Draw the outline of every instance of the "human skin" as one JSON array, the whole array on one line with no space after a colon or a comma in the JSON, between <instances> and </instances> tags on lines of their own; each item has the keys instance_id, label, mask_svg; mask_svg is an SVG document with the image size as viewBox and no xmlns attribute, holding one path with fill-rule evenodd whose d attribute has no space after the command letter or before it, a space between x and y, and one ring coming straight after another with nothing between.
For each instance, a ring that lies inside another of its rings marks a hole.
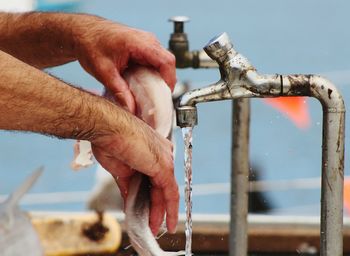
<instances>
[{"instance_id":1,"label":"human skin","mask_svg":"<svg viewBox=\"0 0 350 256\"><path fill-rule=\"evenodd\" d=\"M123 72L129 65L138 64L155 67L172 90L176 81L175 74L175 60L172 54L165 50L152 34L135 29L94 16L78 14L40 13L14 14L0 13L0 85L0 114L0 129L38 132L63 138L91 140L95 157L115 178L125 199L130 178L133 173L130 169L135 169L151 177L153 194L158 196L152 196L150 224L152 230L158 230L162 216L156 214L159 209L166 209L167 225L169 232L175 232L178 215L178 189L174 175L172 144L160 136L142 121L131 115L135 110L135 102L127 84L122 77ZM100 97L86 92L56 79L39 70L43 68L60 65L78 59L83 68L110 90L119 104L129 111L128 112Z\"/></svg>"}]
</instances>

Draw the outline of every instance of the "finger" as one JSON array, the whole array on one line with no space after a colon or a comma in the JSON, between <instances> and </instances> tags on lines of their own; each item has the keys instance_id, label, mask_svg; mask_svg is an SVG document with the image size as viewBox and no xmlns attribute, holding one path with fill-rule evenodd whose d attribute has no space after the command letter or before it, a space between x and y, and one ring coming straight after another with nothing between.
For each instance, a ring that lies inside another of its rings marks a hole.
<instances>
[{"instance_id":1,"label":"finger","mask_svg":"<svg viewBox=\"0 0 350 256\"><path fill-rule=\"evenodd\" d=\"M159 72L161 76L168 85L170 88L172 92L174 88L176 83L176 65L175 56L169 52L164 49L159 48L161 49L157 49L157 52L149 59L153 61L154 61L154 65L157 67Z\"/></svg>"},{"instance_id":2,"label":"finger","mask_svg":"<svg viewBox=\"0 0 350 256\"><path fill-rule=\"evenodd\" d=\"M169 185L163 190L163 193L166 205L166 222L168 230L171 233L175 233L178 220L179 202L179 194L178 187L175 181L174 183L173 181L172 185L167 184Z\"/></svg>"},{"instance_id":3,"label":"finger","mask_svg":"<svg viewBox=\"0 0 350 256\"><path fill-rule=\"evenodd\" d=\"M118 101L120 105L128 110L132 113L134 114L135 113L136 105L134 97L126 82L117 71L115 74L114 81L112 85L113 87L109 88L111 89L116 100L117 101Z\"/></svg>"},{"instance_id":4,"label":"finger","mask_svg":"<svg viewBox=\"0 0 350 256\"><path fill-rule=\"evenodd\" d=\"M151 190L151 198L150 213L150 217L149 224L153 234L157 235L159 231L159 227L160 227L164 219L165 210L165 206L163 198L163 194L161 189L153 187Z\"/></svg>"},{"instance_id":5,"label":"finger","mask_svg":"<svg viewBox=\"0 0 350 256\"><path fill-rule=\"evenodd\" d=\"M170 55L165 61L160 64L159 71L160 74L164 80L169 86L170 87L171 91L173 91L177 80L176 77L176 65L175 56L170 53L169 52Z\"/></svg>"},{"instance_id":6,"label":"finger","mask_svg":"<svg viewBox=\"0 0 350 256\"><path fill-rule=\"evenodd\" d=\"M174 88L176 83L176 63L174 55L165 49L160 45L150 47L146 50L142 48L142 56L143 60L140 64L144 61L148 63L151 67L152 66L157 69L161 76L170 88L172 92Z\"/></svg>"},{"instance_id":7,"label":"finger","mask_svg":"<svg viewBox=\"0 0 350 256\"><path fill-rule=\"evenodd\" d=\"M116 177L115 180L117 184L124 202L124 211L125 209L127 200L129 185L131 177Z\"/></svg>"},{"instance_id":8,"label":"finger","mask_svg":"<svg viewBox=\"0 0 350 256\"><path fill-rule=\"evenodd\" d=\"M177 183L172 172L169 176L169 172L162 172L155 176L152 180L152 184L156 187L161 188L163 195L164 204L166 208L166 222L169 233L175 233L178 220L179 198L179 193Z\"/></svg>"},{"instance_id":9,"label":"finger","mask_svg":"<svg viewBox=\"0 0 350 256\"><path fill-rule=\"evenodd\" d=\"M97 68L96 78L104 84L104 86L111 90L115 99L121 106L127 108L131 113L135 113L135 101L133 96L126 81L122 78L118 70L115 65L112 61L108 59L104 59Z\"/></svg>"}]
</instances>

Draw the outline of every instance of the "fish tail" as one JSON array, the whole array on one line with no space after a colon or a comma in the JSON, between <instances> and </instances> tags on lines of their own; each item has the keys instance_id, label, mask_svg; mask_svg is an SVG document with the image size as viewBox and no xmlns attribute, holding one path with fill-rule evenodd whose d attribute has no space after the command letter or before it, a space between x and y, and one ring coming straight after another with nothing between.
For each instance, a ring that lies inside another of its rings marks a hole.
<instances>
[{"instance_id":1,"label":"fish tail","mask_svg":"<svg viewBox=\"0 0 350 256\"><path fill-rule=\"evenodd\" d=\"M26 179L8 198L5 203L7 209L11 209L16 205L17 205L20 200L24 195L33 185L42 173L44 169L44 167L42 166L38 168L28 177Z\"/></svg>"}]
</instances>

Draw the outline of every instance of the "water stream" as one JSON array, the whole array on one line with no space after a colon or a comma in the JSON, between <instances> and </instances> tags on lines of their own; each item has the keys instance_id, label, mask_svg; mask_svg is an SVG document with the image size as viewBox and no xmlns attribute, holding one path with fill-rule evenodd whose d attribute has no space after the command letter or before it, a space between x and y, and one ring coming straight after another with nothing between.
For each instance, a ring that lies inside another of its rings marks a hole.
<instances>
[{"instance_id":1,"label":"water stream","mask_svg":"<svg viewBox=\"0 0 350 256\"><path fill-rule=\"evenodd\" d=\"M191 248L192 250L192 131L193 127L182 128L182 133L185 147L184 154L185 179L185 208L186 212L185 233L186 237L185 256L192 256Z\"/></svg>"}]
</instances>

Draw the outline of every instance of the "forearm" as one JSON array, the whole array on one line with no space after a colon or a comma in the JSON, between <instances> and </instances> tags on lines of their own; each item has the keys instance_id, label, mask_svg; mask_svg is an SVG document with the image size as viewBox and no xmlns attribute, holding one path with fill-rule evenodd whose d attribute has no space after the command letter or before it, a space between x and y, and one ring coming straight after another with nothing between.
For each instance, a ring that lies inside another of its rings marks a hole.
<instances>
[{"instance_id":1,"label":"forearm","mask_svg":"<svg viewBox=\"0 0 350 256\"><path fill-rule=\"evenodd\" d=\"M75 47L75 31L81 26L89 26L89 22L102 19L94 16L76 14L54 13L44 13L34 12L21 14L9 13L0 13L0 50L4 51L29 64L42 68L59 65L76 60Z\"/></svg>"},{"instance_id":2,"label":"forearm","mask_svg":"<svg viewBox=\"0 0 350 256\"><path fill-rule=\"evenodd\" d=\"M86 92L68 85L50 76L45 73L22 62L3 52L0 53L0 129L26 131L36 132L66 138L92 140L97 136L112 133L122 136L121 131L127 131L126 127L128 122L132 122L129 115L123 110L100 97Z\"/></svg>"}]
</instances>

